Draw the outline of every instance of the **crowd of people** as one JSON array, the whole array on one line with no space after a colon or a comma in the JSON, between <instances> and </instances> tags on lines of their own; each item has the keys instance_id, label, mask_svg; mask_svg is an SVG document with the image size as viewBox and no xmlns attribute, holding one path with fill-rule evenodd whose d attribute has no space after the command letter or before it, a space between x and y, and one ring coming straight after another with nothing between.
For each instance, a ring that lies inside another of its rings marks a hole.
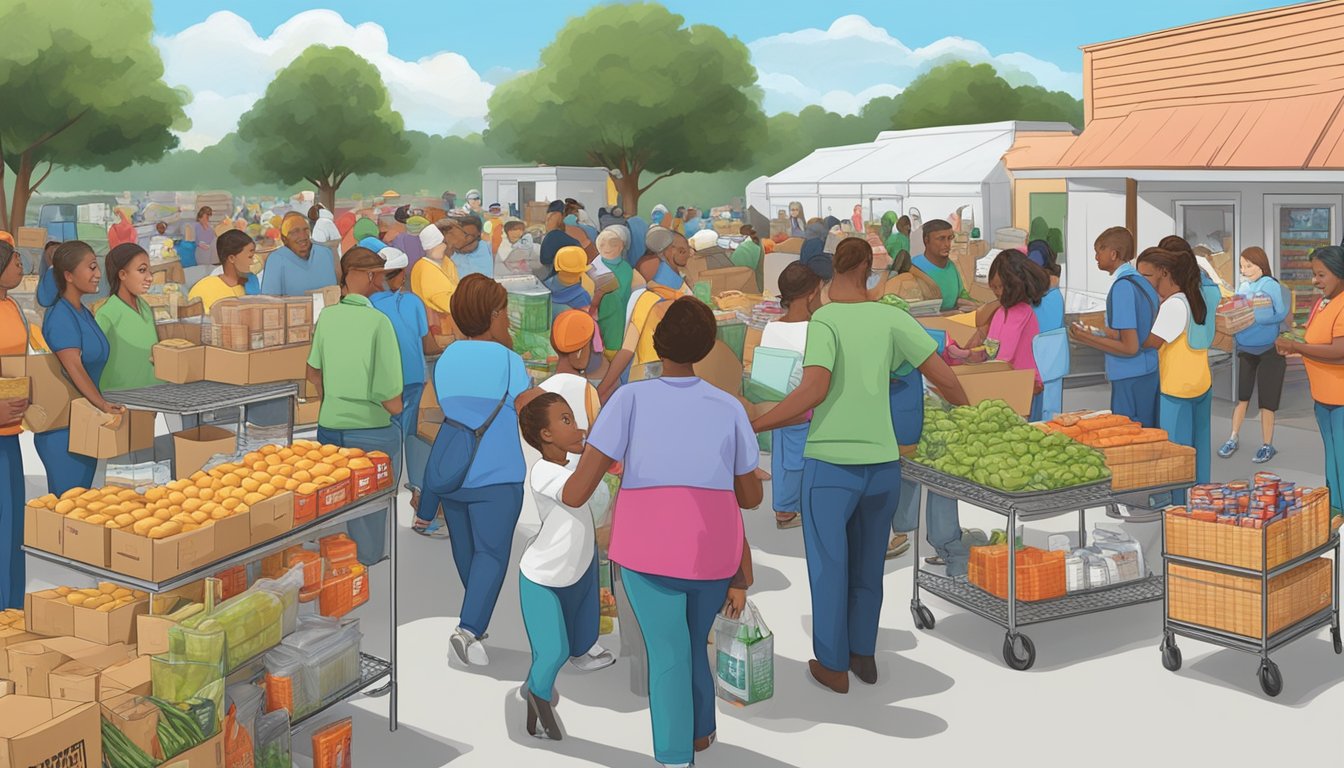
<instances>
[{"instance_id":1,"label":"crowd of people","mask_svg":"<svg viewBox=\"0 0 1344 768\"><path fill-rule=\"evenodd\" d=\"M870 237L861 221L803 220L801 206L789 206L788 227L804 245L777 280L783 316L766 326L760 347L797 354L802 373L781 402L751 419L742 401L695 375L716 344L716 317L686 282L696 212L656 208L649 223L616 209L600 211L597 222L574 200L553 203L539 241L472 191L465 209L432 213L403 206L390 226L352 213L287 213L275 227L283 245L268 255L260 279L253 273L256 244L243 228L200 237L195 254L218 268L189 291L206 305L251 293L291 296L339 284L344 298L320 313L306 375L320 395L319 442L387 452L411 491L415 533L448 540L464 593L449 653L466 667L487 666L489 627L503 586L515 576L533 661L521 689L530 733L560 740L555 679L566 662L588 673L612 666L615 655L598 643L598 561L615 562L622 654L632 659L632 688L648 695L656 760L684 767L716 740L714 679L704 649L716 615L740 616L752 583L752 559L742 514L762 504L762 478L770 478L777 527L801 530L811 592L812 676L824 688L844 695L852 678L874 685L885 560L907 551L922 488L901 478L900 460L919 442L927 386L955 406L967 398L948 360L971 359L988 338L1014 369L1036 371L1032 415L1045 418L1063 408L1044 376L1041 339L1066 337L1104 353L1112 409L1197 450L1197 482L1209 481L1211 398L1209 358L1219 294L1179 236L1139 252L1128 229L1109 228L1095 240L1096 266L1112 276L1103 327L1066 326L1055 253L1044 240L1000 252L988 272L994 302L975 305L951 256L953 224L886 215ZM51 246L38 297L46 312L39 334L9 295L24 275L13 243L0 242L0 355L52 351L73 388L102 412L120 413L116 392L153 384L149 255L135 242L118 243L101 259L82 241ZM1279 337L1278 328L1292 310L1258 247L1241 255L1244 295L1269 294L1271 302L1237 338L1242 363L1232 435L1217 453L1232 456L1252 391L1259 389L1263 444L1253 460L1269 461L1287 354L1304 358L1323 439L1333 515L1340 515L1344 471L1344 249L1327 246L1310 257L1319 299L1300 342ZM537 385L513 345L506 288L494 279L521 250L535 254L538 277L552 290L554 374ZM0 475L6 488L0 516L0 594L6 607L21 607L25 582L21 550L24 476L18 437L27 400L0 400ZM942 310L975 310L978 329L966 348L941 343L905 311L878 301L889 280L909 277L935 285ZM960 528L956 500L927 491L929 561L964 579L970 546L983 542ZM98 462L68 451L68 429L34 435L51 494L94 485ZM514 532L527 494L533 496L542 525L510 575ZM350 527L363 562L382 559L386 520L369 518ZM429 383L445 419L432 443L417 435L416 415ZM757 266L768 246L748 226L741 265ZM758 433L773 434L770 473L759 467ZM104 272L111 292L95 313L85 306ZM874 270L874 240L891 258L889 267ZM658 377L632 376L634 367L660 364ZM526 467L524 442L541 456Z\"/></svg>"}]
</instances>

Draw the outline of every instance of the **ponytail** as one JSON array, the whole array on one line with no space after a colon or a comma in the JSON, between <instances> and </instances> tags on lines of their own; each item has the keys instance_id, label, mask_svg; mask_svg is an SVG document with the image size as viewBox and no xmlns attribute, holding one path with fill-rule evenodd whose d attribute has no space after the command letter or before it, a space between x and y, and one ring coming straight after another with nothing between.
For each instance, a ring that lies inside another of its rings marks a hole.
<instances>
[{"instance_id":1,"label":"ponytail","mask_svg":"<svg viewBox=\"0 0 1344 768\"><path fill-rule=\"evenodd\" d=\"M1204 299L1202 292L1202 272L1192 252L1188 250L1167 250L1159 246L1146 249L1138 258L1138 262L1147 263L1166 272L1186 297L1193 318L1197 324L1202 325L1206 322L1210 309ZM1173 237L1164 239L1164 243L1177 238Z\"/></svg>"},{"instance_id":2,"label":"ponytail","mask_svg":"<svg viewBox=\"0 0 1344 768\"><path fill-rule=\"evenodd\" d=\"M89 255L94 254L94 250L88 243L78 240L70 240L62 243L56 248L51 258L51 270L56 288L55 294L45 294L39 290L38 298L41 305L48 308L53 307L65 293L67 286L65 273L74 271L82 260Z\"/></svg>"}]
</instances>

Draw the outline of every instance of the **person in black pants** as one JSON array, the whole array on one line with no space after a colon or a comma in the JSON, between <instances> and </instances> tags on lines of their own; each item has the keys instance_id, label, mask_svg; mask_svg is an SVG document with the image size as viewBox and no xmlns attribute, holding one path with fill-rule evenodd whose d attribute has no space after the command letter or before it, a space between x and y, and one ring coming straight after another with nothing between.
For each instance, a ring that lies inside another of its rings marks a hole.
<instances>
[{"instance_id":1,"label":"person in black pants","mask_svg":"<svg viewBox=\"0 0 1344 768\"><path fill-rule=\"evenodd\" d=\"M1275 414L1279 408L1286 370L1286 360L1274 347L1284 321L1292 311L1291 296L1273 276L1267 255L1260 247L1249 247L1242 252L1240 262L1242 281L1237 290L1239 295L1251 298L1262 295L1269 299L1268 305L1256 306L1254 324L1236 334L1238 361L1237 404L1233 413L1231 435L1218 451L1220 458L1229 458L1238 448L1239 432L1247 413L1252 392L1258 385L1260 414L1263 443L1252 459L1252 463L1261 464L1269 461L1278 453L1273 446Z\"/></svg>"}]
</instances>

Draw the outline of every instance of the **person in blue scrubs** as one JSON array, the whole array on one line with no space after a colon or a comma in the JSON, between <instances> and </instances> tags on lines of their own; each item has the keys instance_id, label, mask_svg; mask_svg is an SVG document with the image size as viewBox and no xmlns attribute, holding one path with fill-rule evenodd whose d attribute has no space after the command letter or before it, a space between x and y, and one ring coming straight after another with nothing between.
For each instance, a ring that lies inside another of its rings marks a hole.
<instances>
[{"instance_id":1,"label":"person in blue scrubs","mask_svg":"<svg viewBox=\"0 0 1344 768\"><path fill-rule=\"evenodd\" d=\"M1136 253L1133 235L1124 227L1112 227L1101 233L1094 243L1095 260L1099 268L1112 276L1113 280L1107 296L1104 328L1098 329L1103 335L1096 335L1076 322L1069 327L1070 339L1080 344L1103 352L1105 357L1105 373L1112 386L1110 409L1114 414L1127 416L1147 428L1158 428L1159 378L1157 349L1143 346L1150 333L1161 302L1151 284L1138 273L1133 262Z\"/></svg>"},{"instance_id":2,"label":"person in blue scrubs","mask_svg":"<svg viewBox=\"0 0 1344 768\"><path fill-rule=\"evenodd\" d=\"M1038 336L1064 328L1065 316L1065 304L1062 291L1059 286L1061 271L1054 249L1044 240L1034 240L1028 244L1028 259L1042 269L1049 279L1049 287L1039 303L1032 308L1038 323ZM1041 421L1047 409L1053 414L1062 411L1062 387L1054 386L1034 395L1031 406L1030 421ZM1047 392L1053 392L1052 402L1047 402ZM1038 360L1038 371L1043 361Z\"/></svg>"},{"instance_id":3,"label":"person in blue scrubs","mask_svg":"<svg viewBox=\"0 0 1344 768\"><path fill-rule=\"evenodd\" d=\"M110 355L109 342L91 313L82 303L84 297L96 293L99 286L100 272L94 250L86 243L77 240L63 242L53 255L52 273L55 292L39 293L40 303L47 307L43 330L48 346L57 357L67 377L79 393L98 409L109 414L125 413L125 408L107 401L97 386ZM35 435L35 447L45 466L49 492L58 496L74 488L88 488L93 482L97 469L97 459L70 453L69 448L69 426Z\"/></svg>"}]
</instances>

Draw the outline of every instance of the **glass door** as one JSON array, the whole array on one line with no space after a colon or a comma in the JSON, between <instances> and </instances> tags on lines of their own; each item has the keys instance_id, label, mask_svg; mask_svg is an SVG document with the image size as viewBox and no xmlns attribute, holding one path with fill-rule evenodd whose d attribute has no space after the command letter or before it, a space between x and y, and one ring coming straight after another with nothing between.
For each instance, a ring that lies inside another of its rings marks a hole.
<instances>
[{"instance_id":1,"label":"glass door","mask_svg":"<svg viewBox=\"0 0 1344 768\"><path fill-rule=\"evenodd\" d=\"M1292 290L1294 295L1294 325L1299 328L1304 326L1318 295L1311 283L1310 253L1317 248L1338 242L1336 222L1339 196L1327 196L1321 199L1293 198L1267 199L1267 216L1270 220L1269 242L1271 259L1276 262L1277 275L1283 284Z\"/></svg>"},{"instance_id":2,"label":"glass door","mask_svg":"<svg viewBox=\"0 0 1344 768\"><path fill-rule=\"evenodd\" d=\"M1191 246L1202 269L1219 282L1226 297L1234 288L1238 271L1236 241L1236 204L1229 202L1192 202L1177 204L1177 230Z\"/></svg>"}]
</instances>

